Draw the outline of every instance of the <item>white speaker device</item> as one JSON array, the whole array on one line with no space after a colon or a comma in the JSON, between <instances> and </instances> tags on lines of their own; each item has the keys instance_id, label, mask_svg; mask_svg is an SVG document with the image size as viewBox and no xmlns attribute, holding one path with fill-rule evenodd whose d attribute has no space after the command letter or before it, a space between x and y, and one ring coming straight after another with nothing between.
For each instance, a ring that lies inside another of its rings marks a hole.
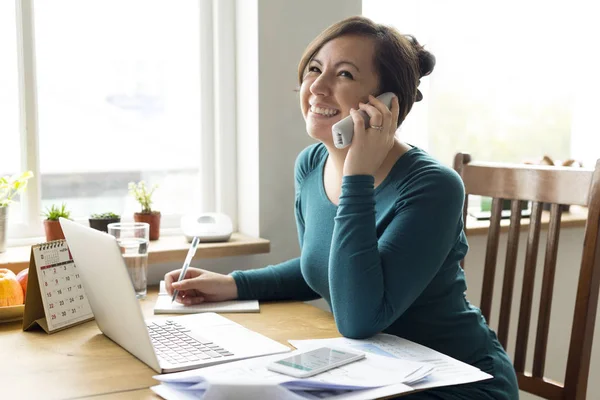
<instances>
[{"instance_id":1,"label":"white speaker device","mask_svg":"<svg viewBox=\"0 0 600 400\"><path fill-rule=\"evenodd\" d=\"M202 213L200 214L190 214L184 215L181 219L181 228L188 242L192 243L193 237L198 237L200 242L217 242L228 241L231 236L233 228L232 221L227 215L220 213Z\"/></svg>"},{"instance_id":2,"label":"white speaker device","mask_svg":"<svg viewBox=\"0 0 600 400\"><path fill-rule=\"evenodd\" d=\"M332 126L332 132L334 144L336 147L341 149L347 147L351 143L354 131L354 123L351 116L349 115ZM377 98L385 104L388 109L391 108L391 102L395 93L390 92L386 92L377 97ZM363 110L359 110L365 121L365 128L369 128L369 123L370 117Z\"/></svg>"}]
</instances>

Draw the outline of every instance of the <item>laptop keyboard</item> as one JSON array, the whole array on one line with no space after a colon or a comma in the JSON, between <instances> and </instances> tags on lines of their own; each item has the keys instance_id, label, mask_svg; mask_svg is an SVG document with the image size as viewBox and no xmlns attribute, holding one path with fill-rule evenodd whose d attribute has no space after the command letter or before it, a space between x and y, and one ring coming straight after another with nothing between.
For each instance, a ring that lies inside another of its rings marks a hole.
<instances>
[{"instance_id":1,"label":"laptop keyboard","mask_svg":"<svg viewBox=\"0 0 600 400\"><path fill-rule=\"evenodd\" d=\"M163 359L173 364L178 364L198 362L203 360L214 359L233 356L233 354L222 347L191 332L188 328L170 320L152 322L147 325L151 340L159 359Z\"/></svg>"}]
</instances>

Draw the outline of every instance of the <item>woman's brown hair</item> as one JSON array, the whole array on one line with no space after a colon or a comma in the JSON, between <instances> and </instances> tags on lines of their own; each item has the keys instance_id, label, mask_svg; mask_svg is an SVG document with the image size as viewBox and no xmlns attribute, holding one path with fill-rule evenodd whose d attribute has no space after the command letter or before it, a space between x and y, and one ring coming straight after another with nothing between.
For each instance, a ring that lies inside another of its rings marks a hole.
<instances>
[{"instance_id":1,"label":"woman's brown hair","mask_svg":"<svg viewBox=\"0 0 600 400\"><path fill-rule=\"evenodd\" d=\"M422 95L418 88L420 78L431 73L435 65L435 57L423 48L413 36L400 34L395 28L375 23L370 19L360 16L355 16L343 20L330 26L314 39L305 50L298 67L298 79L301 86L308 65L317 52L327 43L336 38L347 35L362 35L373 39L375 44L374 55L375 67L379 77L379 94L386 92L393 92L398 96L400 107L398 122L398 127L411 109L414 102L422 100Z\"/></svg>"}]
</instances>

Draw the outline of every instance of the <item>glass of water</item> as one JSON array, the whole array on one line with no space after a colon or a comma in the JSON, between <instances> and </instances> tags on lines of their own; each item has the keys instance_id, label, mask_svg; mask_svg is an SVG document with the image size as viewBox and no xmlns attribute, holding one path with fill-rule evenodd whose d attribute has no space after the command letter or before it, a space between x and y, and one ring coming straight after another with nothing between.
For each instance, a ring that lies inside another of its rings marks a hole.
<instances>
[{"instance_id":1,"label":"glass of water","mask_svg":"<svg viewBox=\"0 0 600 400\"><path fill-rule=\"evenodd\" d=\"M137 297L139 299L146 299L147 291L148 259L149 231L149 223L133 222L131 223L112 223L107 225L108 233L116 238L118 243Z\"/></svg>"}]
</instances>

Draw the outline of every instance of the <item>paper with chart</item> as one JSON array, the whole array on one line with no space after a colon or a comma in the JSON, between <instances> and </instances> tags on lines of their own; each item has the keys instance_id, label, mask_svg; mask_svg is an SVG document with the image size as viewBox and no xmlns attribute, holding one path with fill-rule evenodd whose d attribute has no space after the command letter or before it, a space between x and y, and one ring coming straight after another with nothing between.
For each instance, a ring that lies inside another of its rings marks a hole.
<instances>
[{"instance_id":1,"label":"paper with chart","mask_svg":"<svg viewBox=\"0 0 600 400\"><path fill-rule=\"evenodd\" d=\"M345 347L390 358L396 358L409 361L426 363L435 366L435 370L423 380L415 383L406 383L415 390L474 382L493 378L492 376L472 366L436 351L408 340L390 334L378 334L369 339L361 340L342 338L310 340L289 340L290 344L299 349L308 350L312 348L324 346L336 346Z\"/></svg>"},{"instance_id":2,"label":"paper with chart","mask_svg":"<svg viewBox=\"0 0 600 400\"><path fill-rule=\"evenodd\" d=\"M256 300L240 301L236 300L232 301L217 302L203 303L195 305L184 305L180 303L171 301L171 298L166 291L164 281L161 279L159 293L154 308L154 314L182 314L208 312L227 313L237 313L260 312L259 302Z\"/></svg>"},{"instance_id":3,"label":"paper with chart","mask_svg":"<svg viewBox=\"0 0 600 400\"><path fill-rule=\"evenodd\" d=\"M357 399L377 397L413 391L410 387L402 383L421 379L432 372L433 367L425 364L370 354L365 359L325 372L310 378L300 379L269 371L266 367L269 362L281 359L283 355L276 355L245 360L179 373L159 375L154 377L168 387L162 391L180 392L188 394L192 392L196 393L196 398L202 398L218 388L220 396L233 395L252 389L266 398L280 398L269 393L279 392L283 389L306 398ZM300 351L295 351L284 356L288 357ZM368 389L377 390L374 394ZM353 391L359 391L355 396Z\"/></svg>"}]
</instances>

